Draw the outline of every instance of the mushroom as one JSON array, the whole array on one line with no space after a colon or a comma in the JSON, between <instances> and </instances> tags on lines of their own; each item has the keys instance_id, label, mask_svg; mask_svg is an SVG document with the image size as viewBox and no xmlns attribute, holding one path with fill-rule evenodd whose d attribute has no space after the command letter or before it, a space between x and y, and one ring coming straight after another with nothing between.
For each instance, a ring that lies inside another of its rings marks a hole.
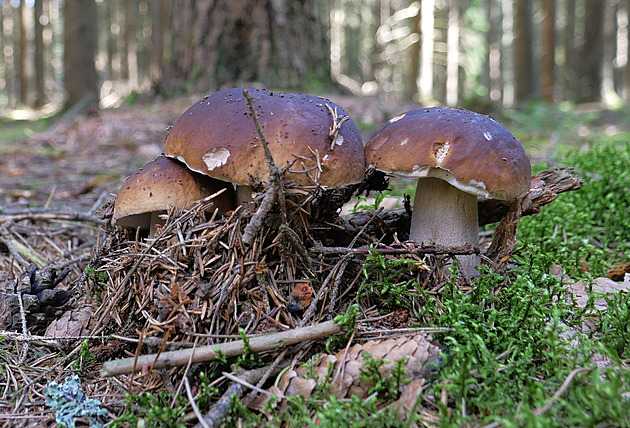
<instances>
[{"instance_id":1,"label":"mushroom","mask_svg":"<svg viewBox=\"0 0 630 428\"><path fill-rule=\"evenodd\" d=\"M117 226L134 228L149 229L151 235L155 235L155 225L165 223L159 216L165 213L170 205L183 209L189 208L200 200L213 194L226 187L226 190L212 200L219 212L224 213L232 209L233 203L233 189L222 182L191 171L178 161L164 156L160 156L144 166L127 178L116 197L112 222Z\"/></svg>"},{"instance_id":2,"label":"mushroom","mask_svg":"<svg viewBox=\"0 0 630 428\"><path fill-rule=\"evenodd\" d=\"M317 184L328 188L360 182L363 178L365 170L364 150L360 134L356 126L343 109L331 101L316 96L249 89L264 133L275 162L280 168L291 167L284 176L299 185ZM217 92L193 105L178 118L166 136L166 155L181 160L191 169L219 180L230 182L237 186L237 203L250 201L252 192L251 185L268 180L269 170L260 138L240 87Z\"/></svg>"},{"instance_id":3,"label":"mushroom","mask_svg":"<svg viewBox=\"0 0 630 428\"><path fill-rule=\"evenodd\" d=\"M437 107L416 109L392 118L374 133L366 145L366 162L384 172L394 175L418 178L411 223L410 240L424 245L435 244L446 246L458 246L466 244L478 245L478 222L477 197L507 200L515 200L528 192L531 178L531 167L525 151L515 137L501 125L487 116L462 109ZM473 255L457 257L462 273L468 276L475 276L479 258Z\"/></svg>"}]
</instances>

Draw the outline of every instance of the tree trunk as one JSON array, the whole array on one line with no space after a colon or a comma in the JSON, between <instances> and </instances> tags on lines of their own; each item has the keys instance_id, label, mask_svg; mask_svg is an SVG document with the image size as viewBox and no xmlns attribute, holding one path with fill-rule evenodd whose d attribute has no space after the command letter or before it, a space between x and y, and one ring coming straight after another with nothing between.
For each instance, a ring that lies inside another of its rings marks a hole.
<instances>
[{"instance_id":1,"label":"tree trunk","mask_svg":"<svg viewBox=\"0 0 630 428\"><path fill-rule=\"evenodd\" d=\"M173 5L175 12L171 24L173 53L171 62L156 88L169 91L177 89L169 86L175 82L186 83L194 90L215 90L224 86L249 85L253 82L260 82L271 87L286 88L298 88L311 86L315 83L330 83L329 49L322 18L321 3L315 0L306 0L298 2L283 0L264 2L249 0L176 0Z\"/></svg>"},{"instance_id":2,"label":"tree trunk","mask_svg":"<svg viewBox=\"0 0 630 428\"><path fill-rule=\"evenodd\" d=\"M565 54L565 61L562 67L563 73L563 89L564 99L576 99L578 94L574 91L580 86L577 83L577 76L576 71L578 67L576 61L577 55L575 31L576 23L576 0L566 0L565 7L566 23L562 33L563 37L563 43Z\"/></svg>"},{"instance_id":3,"label":"tree trunk","mask_svg":"<svg viewBox=\"0 0 630 428\"><path fill-rule=\"evenodd\" d=\"M97 47L97 21L96 4L94 0L65 0L64 11L64 87L67 94L64 109L68 109L79 101L88 97L94 98L92 104L98 104L98 76L95 69L94 60Z\"/></svg>"},{"instance_id":4,"label":"tree trunk","mask_svg":"<svg viewBox=\"0 0 630 428\"><path fill-rule=\"evenodd\" d=\"M578 101L583 102L597 101L600 99L602 76L603 43L604 11L601 0L585 0L584 29L584 43L580 52L579 80L581 91L578 97Z\"/></svg>"},{"instance_id":5,"label":"tree trunk","mask_svg":"<svg viewBox=\"0 0 630 428\"><path fill-rule=\"evenodd\" d=\"M532 1L528 0L516 0L516 7L514 19L515 27L514 52L515 92L516 102L528 101L534 93L533 47Z\"/></svg>"},{"instance_id":6,"label":"tree trunk","mask_svg":"<svg viewBox=\"0 0 630 428\"><path fill-rule=\"evenodd\" d=\"M34 7L34 22L35 32L34 36L35 54L34 68L35 74L35 95L34 106L39 107L43 106L45 102L45 91L44 56L44 49L43 36L44 26L42 25L43 13L43 0L35 0Z\"/></svg>"},{"instance_id":7,"label":"tree trunk","mask_svg":"<svg viewBox=\"0 0 630 428\"><path fill-rule=\"evenodd\" d=\"M616 103L620 100L616 92L614 78L614 71L613 64L615 60L616 48L617 25L616 20L616 7L617 1L609 0L605 0L603 7L604 8L603 27L603 34L602 73L601 94L604 101L608 103Z\"/></svg>"},{"instance_id":8,"label":"tree trunk","mask_svg":"<svg viewBox=\"0 0 630 428\"><path fill-rule=\"evenodd\" d=\"M446 104L450 106L456 106L458 102L459 90L459 54L460 50L459 41L460 13L461 5L459 0L451 0L448 22L447 49L447 70L446 93Z\"/></svg>"},{"instance_id":9,"label":"tree trunk","mask_svg":"<svg viewBox=\"0 0 630 428\"><path fill-rule=\"evenodd\" d=\"M19 73L20 95L20 101L23 106L29 106L29 96L28 55L28 43L27 30L25 1L20 1L18 14L19 18Z\"/></svg>"},{"instance_id":10,"label":"tree trunk","mask_svg":"<svg viewBox=\"0 0 630 428\"><path fill-rule=\"evenodd\" d=\"M422 1L420 0L420 6L416 15L411 20L411 32L417 34L418 39L410 48L410 66L408 82L408 89L409 99L413 100L417 97L419 93L418 80L420 76L420 61L422 42L422 38L420 26L422 13L421 10L421 5Z\"/></svg>"},{"instance_id":11,"label":"tree trunk","mask_svg":"<svg viewBox=\"0 0 630 428\"><path fill-rule=\"evenodd\" d=\"M435 97L433 92L434 78L434 54L435 28L435 0L423 0L421 7L421 19L422 59L420 85L420 100L426 102L433 102Z\"/></svg>"},{"instance_id":12,"label":"tree trunk","mask_svg":"<svg viewBox=\"0 0 630 428\"><path fill-rule=\"evenodd\" d=\"M555 55L555 0L543 0L543 7L544 15L542 23L542 45L541 72L541 98L546 102L550 104L554 102L554 77Z\"/></svg>"}]
</instances>

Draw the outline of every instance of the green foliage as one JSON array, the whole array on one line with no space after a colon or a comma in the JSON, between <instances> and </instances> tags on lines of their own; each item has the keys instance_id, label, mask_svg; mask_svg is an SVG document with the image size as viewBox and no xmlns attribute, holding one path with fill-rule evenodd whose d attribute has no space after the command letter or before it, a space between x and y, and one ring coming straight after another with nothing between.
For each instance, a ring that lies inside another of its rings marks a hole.
<instances>
[{"instance_id":1,"label":"green foliage","mask_svg":"<svg viewBox=\"0 0 630 428\"><path fill-rule=\"evenodd\" d=\"M493 422L508 425L564 426L625 425L630 424L630 402L621 398L621 393L627 390L630 372L619 365L617 348L627 349L627 341L611 342L604 339L627 337L628 297L621 294L611 299L611 305L622 308L623 315L593 312L591 322L599 324L590 335L580 333L584 321L560 281L548 274L549 266L557 261L554 256L529 246L525 263L512 275L505 278L482 268L482 274L474 283L473 291L461 291L453 281L446 285L439 298L428 296L421 315L428 325L456 327L456 333L441 337L440 342L445 345L445 363L439 374L439 379L431 384L429 394L434 396L438 407L443 393L447 394L449 408L442 407L442 426L478 425ZM547 413L534 417L534 410L542 408L576 368L585 368L589 372L577 374L564 393ZM596 353L611 358L613 367L598 369L590 366L590 359ZM617 333L608 337L596 332L611 329ZM600 406L601 402L615 401L615 406Z\"/></svg>"},{"instance_id":2,"label":"green foliage","mask_svg":"<svg viewBox=\"0 0 630 428\"><path fill-rule=\"evenodd\" d=\"M198 408L202 411L207 411L210 407L212 398L219 395L219 391L217 387L211 386L212 378L207 376L204 372L200 372L199 375L200 384L198 392L196 398L196 404Z\"/></svg>"},{"instance_id":3,"label":"green foliage","mask_svg":"<svg viewBox=\"0 0 630 428\"><path fill-rule=\"evenodd\" d=\"M538 216L524 218L518 228L518 238L523 245L516 255L520 260L528 244L533 244L563 265L571 277L578 278L583 277L582 270L583 261L589 264L591 275L602 276L614 261L630 253L630 167L630 145L627 135L623 134L612 137L599 136L594 146L586 152L571 153L562 163L577 168L586 180L581 190L562 194L553 203L546 206Z\"/></svg>"},{"instance_id":4,"label":"green foliage","mask_svg":"<svg viewBox=\"0 0 630 428\"><path fill-rule=\"evenodd\" d=\"M374 211L378 209L381 203L385 197L385 192L377 192L374 197L374 202L371 204L367 202L367 196L359 196L356 201L354 207L349 211L354 213L365 210L366 211Z\"/></svg>"},{"instance_id":5,"label":"green foliage","mask_svg":"<svg viewBox=\"0 0 630 428\"><path fill-rule=\"evenodd\" d=\"M417 295L415 280L406 274L415 270L419 262L415 260L406 258L388 258L384 255L375 251L371 248L370 252L363 266L363 271L364 279L357 294L357 299L368 296L373 297L387 309L393 309L397 307L401 307L410 308L411 304L409 298Z\"/></svg>"},{"instance_id":6,"label":"green foliage","mask_svg":"<svg viewBox=\"0 0 630 428\"><path fill-rule=\"evenodd\" d=\"M363 352L362 355L365 360L360 375L361 381L369 382L373 384L368 393L368 395L376 393L381 400L388 401L399 399L402 388L411 381L406 378L405 371L406 357L395 362L391 372L391 376L383 377L379 371L382 366L390 362L380 359L374 359L368 352Z\"/></svg>"},{"instance_id":7,"label":"green foliage","mask_svg":"<svg viewBox=\"0 0 630 428\"><path fill-rule=\"evenodd\" d=\"M239 328L239 334L244 343L243 346L243 354L238 357L236 361L236 367L242 367L246 369L250 369L264 366L265 364L255 352L251 348L249 340L245 332L242 328Z\"/></svg>"},{"instance_id":8,"label":"green foliage","mask_svg":"<svg viewBox=\"0 0 630 428\"><path fill-rule=\"evenodd\" d=\"M44 391L46 398L46 405L56 410L55 418L60 427L75 428L75 419L80 418L88 420L91 426L96 428L104 426L99 422L98 418L107 415L107 411L101 407L100 401L85 397L82 391L78 376L73 375L66 378L63 384L59 384L53 381L48 384Z\"/></svg>"},{"instance_id":9,"label":"green foliage","mask_svg":"<svg viewBox=\"0 0 630 428\"><path fill-rule=\"evenodd\" d=\"M91 353L89 349L88 341L86 338L81 344L81 348L80 348L78 357L73 363L73 368L80 371L84 363L94 360L96 358L94 354Z\"/></svg>"},{"instance_id":10,"label":"green foliage","mask_svg":"<svg viewBox=\"0 0 630 428\"><path fill-rule=\"evenodd\" d=\"M172 396L167 391L161 390L156 393L144 392L137 395L126 393L126 401L127 413L125 413L113 421L109 426L113 428L119 427L136 426L142 426L146 428L181 428L185 427L183 417L184 399L180 395L177 400L177 404L171 407Z\"/></svg>"}]
</instances>

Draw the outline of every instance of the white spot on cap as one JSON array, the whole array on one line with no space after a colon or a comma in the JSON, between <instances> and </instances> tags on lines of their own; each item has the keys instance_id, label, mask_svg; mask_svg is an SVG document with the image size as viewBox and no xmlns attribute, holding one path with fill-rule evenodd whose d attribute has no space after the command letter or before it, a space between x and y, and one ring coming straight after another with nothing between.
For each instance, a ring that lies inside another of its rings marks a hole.
<instances>
[{"instance_id":1,"label":"white spot on cap","mask_svg":"<svg viewBox=\"0 0 630 428\"><path fill-rule=\"evenodd\" d=\"M329 155L327 153L322 159L322 161L327 161L329 159Z\"/></svg>"},{"instance_id":2,"label":"white spot on cap","mask_svg":"<svg viewBox=\"0 0 630 428\"><path fill-rule=\"evenodd\" d=\"M493 140L492 139L492 135L488 132L484 132L484 137L489 141Z\"/></svg>"},{"instance_id":3,"label":"white spot on cap","mask_svg":"<svg viewBox=\"0 0 630 428\"><path fill-rule=\"evenodd\" d=\"M436 145L434 155L436 159L438 167L442 162L445 158L449 152L450 148L450 142L446 140L443 144Z\"/></svg>"},{"instance_id":4,"label":"white spot on cap","mask_svg":"<svg viewBox=\"0 0 630 428\"><path fill-rule=\"evenodd\" d=\"M230 156L230 151L224 148L215 148L208 152L203 156L203 160L209 170L212 170L225 164Z\"/></svg>"},{"instance_id":5,"label":"white spot on cap","mask_svg":"<svg viewBox=\"0 0 630 428\"><path fill-rule=\"evenodd\" d=\"M409 139L407 138L403 140L400 144L402 146L406 145L409 141Z\"/></svg>"},{"instance_id":6,"label":"white spot on cap","mask_svg":"<svg viewBox=\"0 0 630 428\"><path fill-rule=\"evenodd\" d=\"M393 123L405 117L406 114L404 113L400 115L392 118L389 121L389 123Z\"/></svg>"},{"instance_id":7,"label":"white spot on cap","mask_svg":"<svg viewBox=\"0 0 630 428\"><path fill-rule=\"evenodd\" d=\"M337 137L335 139L335 144L339 146L341 146L344 142L344 138L341 134L337 134Z\"/></svg>"}]
</instances>

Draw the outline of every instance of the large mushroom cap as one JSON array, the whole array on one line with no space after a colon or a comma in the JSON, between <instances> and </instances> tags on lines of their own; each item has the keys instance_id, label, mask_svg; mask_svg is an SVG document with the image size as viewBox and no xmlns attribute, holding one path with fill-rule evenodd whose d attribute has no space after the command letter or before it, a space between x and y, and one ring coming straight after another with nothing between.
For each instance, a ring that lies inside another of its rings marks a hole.
<instances>
[{"instance_id":1,"label":"large mushroom cap","mask_svg":"<svg viewBox=\"0 0 630 428\"><path fill-rule=\"evenodd\" d=\"M113 221L116 226L150 229L151 214L155 212L164 212L172 205L181 209L186 209L191 207L200 200L217 192L223 188L227 188L224 192L212 200L222 214L232 209L233 188L221 182L191 171L176 160L161 156L150 162L128 177L117 195L114 207Z\"/></svg>"},{"instance_id":2,"label":"large mushroom cap","mask_svg":"<svg viewBox=\"0 0 630 428\"><path fill-rule=\"evenodd\" d=\"M295 161L290 171L306 171L321 185L333 187L360 182L365 172L364 152L360 133L352 120L346 119L341 126L334 142L330 134L333 126L333 111L337 116L337 122L348 116L342 108L328 100L314 96L249 89L251 96L272 155L277 165L282 168ZM268 179L269 171L262 145L241 88L235 88L217 92L193 105L176 121L166 137L166 155L183 160L189 168L217 179L232 182L238 185L248 185ZM314 184L306 173L288 172L285 176L300 185Z\"/></svg>"},{"instance_id":3,"label":"large mushroom cap","mask_svg":"<svg viewBox=\"0 0 630 428\"><path fill-rule=\"evenodd\" d=\"M371 137L365 147L367 164L389 173L420 178L425 177L441 178L462 191L484 197L507 200L514 199L528 192L531 179L531 166L524 150L516 138L500 124L487 116L462 109L440 107L416 109L392 118Z\"/></svg>"}]
</instances>

